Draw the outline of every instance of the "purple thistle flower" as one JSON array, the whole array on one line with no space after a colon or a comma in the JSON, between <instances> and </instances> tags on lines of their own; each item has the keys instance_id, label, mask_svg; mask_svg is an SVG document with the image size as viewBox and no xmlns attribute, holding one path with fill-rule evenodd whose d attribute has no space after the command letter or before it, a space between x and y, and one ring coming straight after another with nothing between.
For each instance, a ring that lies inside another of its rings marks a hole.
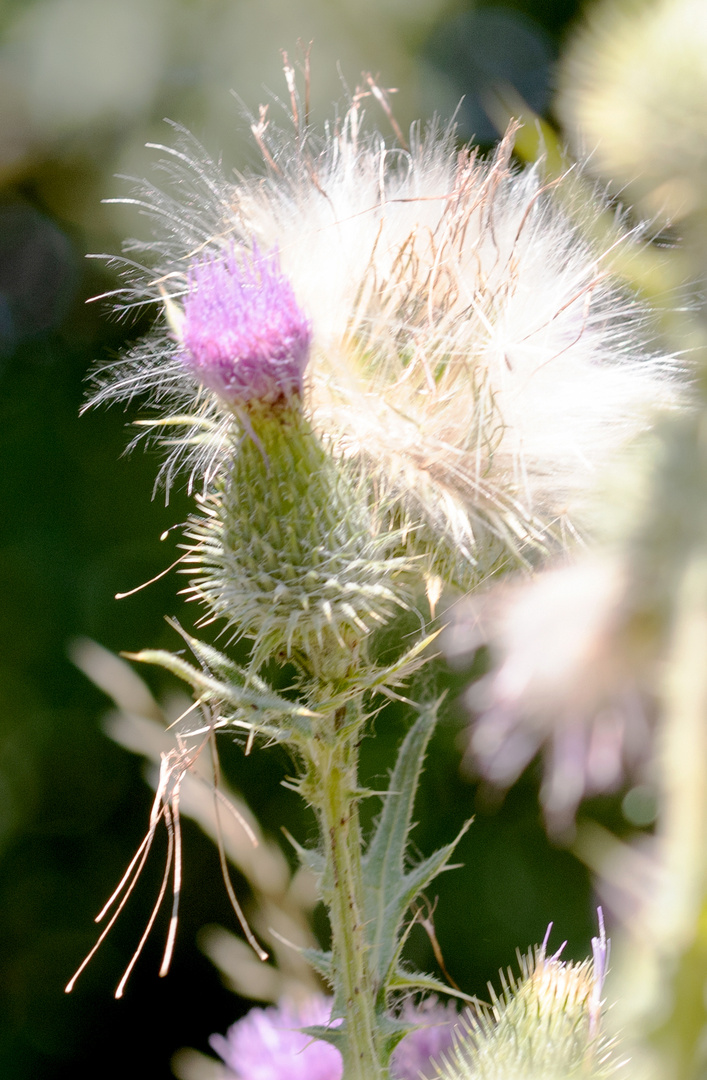
<instances>
[{"instance_id":1,"label":"purple thistle flower","mask_svg":"<svg viewBox=\"0 0 707 1080\"><path fill-rule=\"evenodd\" d=\"M188 290L177 326L184 364L196 380L214 392L229 406L246 406L255 402L272 404L301 394L303 373L308 360L312 333L309 321L298 305L289 281L281 272L277 251L262 255L255 243L250 253L235 248L207 257L190 268L187 279Z\"/></svg>"},{"instance_id":2,"label":"purple thistle flower","mask_svg":"<svg viewBox=\"0 0 707 1080\"><path fill-rule=\"evenodd\" d=\"M328 1024L331 1011L331 1001L323 997L316 997L299 1006L286 1001L275 1007L253 1009L243 1018L230 1027L225 1037L217 1034L211 1036L210 1044L239 1080L340 1080L343 1069L341 1054L330 1044L303 1033L299 1029L303 1027Z\"/></svg>"},{"instance_id":3,"label":"purple thistle flower","mask_svg":"<svg viewBox=\"0 0 707 1080\"><path fill-rule=\"evenodd\" d=\"M424 1000L419 1006L407 1001L402 1013L404 1019L419 1026L408 1034L398 1045L392 1056L391 1063L391 1077L395 1080L417 1080L421 1077L430 1077L437 1074L430 1065L431 1061L439 1061L441 1055L452 1048L454 1040L454 1029L460 1018L455 1005L450 1001L444 1006L435 997Z\"/></svg>"},{"instance_id":4,"label":"purple thistle flower","mask_svg":"<svg viewBox=\"0 0 707 1080\"><path fill-rule=\"evenodd\" d=\"M279 1006L264 1009L255 1008L228 1029L226 1036L212 1035L209 1042L238 1080L341 1080L343 1068L340 1052L330 1044L302 1033L298 1028L329 1023L332 999L317 996L301 1006L283 1001ZM431 1075L430 1058L437 1058L452 1046L454 1025L459 1017L453 1005L443 1006L434 999L429 999L418 1006L408 1003L403 1010L404 1020L421 1026L404 1037L394 1052L391 1062L391 1076L396 1080L419 1080L421 1075Z\"/></svg>"}]
</instances>

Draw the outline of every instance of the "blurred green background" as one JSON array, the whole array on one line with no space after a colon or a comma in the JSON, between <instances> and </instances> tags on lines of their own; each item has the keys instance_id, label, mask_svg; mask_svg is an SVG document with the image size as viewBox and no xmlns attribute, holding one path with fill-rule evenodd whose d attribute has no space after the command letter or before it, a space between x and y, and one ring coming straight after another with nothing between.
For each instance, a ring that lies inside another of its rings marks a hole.
<instances>
[{"instance_id":1,"label":"blurred green background","mask_svg":"<svg viewBox=\"0 0 707 1080\"><path fill-rule=\"evenodd\" d=\"M185 518L190 506L184 493L151 496L158 459L142 452L122 457L137 410L92 412L79 419L86 374L96 359L107 360L149 328L146 322L116 322L105 304L84 302L114 285L110 270L86 253L118 252L124 235L148 236L148 224L130 209L100 202L128 191L115 174L144 175L156 155L143 144L173 139L163 116L186 125L227 168L256 166L258 160L233 89L250 109L284 92L279 49L295 56L297 39L312 40L313 121L321 124L365 69L379 75L381 86L400 88L393 102L401 125L458 109L459 134L489 144L497 134L483 106L490 89L512 85L531 108L551 121L555 62L583 5L577 0L529 0L492 4L420 0L4 0L0 13L0 486L2 492L0 662L0 1072L2 1080L116 1078L130 1071L159 1080L171 1076L170 1057L182 1045L208 1051L208 1034L223 1030L249 1007L223 988L216 970L197 949L197 931L208 923L234 926L213 847L191 823L186 823L184 900L174 965L168 979L157 979L165 923L162 919L120 1003L111 997L154 903L162 866L152 859L128 909L70 997L62 987L96 938L93 918L117 882L146 828L151 798L139 760L109 741L100 726L109 702L69 661L66 649L77 636L89 636L113 651L177 644L163 617L176 614L190 628L194 614L176 594L181 582L173 573L126 600L113 598L164 569L176 555L177 535L159 544L162 531ZM448 969L465 991L481 993L501 965L514 964L515 949L539 941L552 918L571 955L585 956L595 919L587 871L568 852L551 846L543 833L533 772L498 806L477 805L474 786L459 773L461 718L451 706L431 753L418 811L417 843L423 853L448 840L472 811L478 815L459 852L465 867L441 879L435 926ZM274 835L284 821L299 840L308 840L312 826L280 781L292 768L281 750L259 751L248 760L234 747L226 763L229 776ZM392 712L377 720L378 740L365 748L370 775L384 775L403 728ZM432 951L421 929L413 931L411 947L420 963L434 970ZM617 810L608 799L594 810L609 821ZM170 691L159 675L147 675L157 694Z\"/></svg>"}]
</instances>

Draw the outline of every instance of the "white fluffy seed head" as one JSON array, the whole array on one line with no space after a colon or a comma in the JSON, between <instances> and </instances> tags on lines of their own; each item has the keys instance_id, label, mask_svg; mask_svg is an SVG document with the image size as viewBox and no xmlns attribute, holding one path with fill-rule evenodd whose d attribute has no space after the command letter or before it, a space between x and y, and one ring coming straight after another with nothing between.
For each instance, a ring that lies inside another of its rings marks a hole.
<instances>
[{"instance_id":1,"label":"white fluffy seed head","mask_svg":"<svg viewBox=\"0 0 707 1080\"><path fill-rule=\"evenodd\" d=\"M411 549L431 555L434 565L454 577L459 559L479 576L522 557L573 519L597 473L623 443L645 427L656 406L675 404L676 392L670 361L647 348L645 312L610 281L605 255L594 253L551 185L544 186L539 169L516 170L511 166L512 130L489 162L479 162L473 150L456 151L452 129L413 130L410 148L390 148L378 133L363 134L359 95L339 122L320 136L295 124L293 133L270 132L264 111L253 132L265 158L265 175L230 182L188 137L161 162L171 184L167 193L143 186L138 197L145 212L159 222L159 240L132 246L148 253L152 268L146 272L129 267L125 306L153 301L165 290L178 304L192 262L232 244L278 250L282 269L312 326L312 353L307 375L306 408L317 431L334 454L357 470L379 512L379 528L407 528ZM138 347L125 363L98 376L97 401L149 390L158 405L182 416L182 433L164 469L167 484L184 458L209 480L218 466L229 423L211 396L195 388L180 366L174 344L165 333Z\"/></svg>"}]
</instances>

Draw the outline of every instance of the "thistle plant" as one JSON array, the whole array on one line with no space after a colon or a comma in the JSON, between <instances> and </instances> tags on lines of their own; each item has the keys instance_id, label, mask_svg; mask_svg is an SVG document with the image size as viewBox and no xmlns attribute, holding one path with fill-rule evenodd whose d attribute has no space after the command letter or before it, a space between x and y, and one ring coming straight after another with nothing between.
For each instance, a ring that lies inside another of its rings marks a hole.
<instances>
[{"instance_id":1,"label":"thistle plant","mask_svg":"<svg viewBox=\"0 0 707 1080\"><path fill-rule=\"evenodd\" d=\"M375 1080L389 1075L391 1053L417 1022L401 1004L416 993L462 994L401 960L411 904L450 863L458 837L414 865L407 854L417 782L441 705L430 690L413 703L398 688L433 655L436 606L446 591L470 589L493 573L534 564L586 527L585 495L595 473L627 439L647 425L656 406L674 401L671 360L650 350L641 306L611 283L600 253L591 251L536 169L517 174L511 165L512 129L488 163L455 146L453 129L434 125L393 146L363 126L363 101L372 96L391 114L386 94L370 78L323 137L312 130L288 63L292 132L272 131L266 109L251 124L264 161L264 175L230 181L184 131L176 148L162 147L166 192L141 183L131 199L156 225L155 239L128 245L118 309L154 306L157 326L124 360L96 372L92 404L146 394L156 412L140 422L140 437L157 438L168 450L159 478L168 489L182 469L197 506L186 526L181 568L190 578L185 594L204 609L200 624L219 623L225 649L180 631L194 659L155 650L134 656L183 678L195 693L195 709L181 722L178 751L165 759L146 843L135 858L138 873L160 819L166 822L174 864L175 899L179 892L179 787L184 773L219 731L240 732L252 743L284 743L298 764L293 786L317 814L319 843L296 852L316 875L331 927L331 949L307 951L308 960L332 990L331 1010L305 1027L307 1035L338 1048L345 1080ZM359 818L360 802L372 796L359 777L359 747L383 694L407 700L411 715L377 822L364 844ZM419 624L419 634L383 662L375 634L402 616ZM274 664L294 670L289 693L276 692L266 679ZM248 661L239 666L227 651L235 640L248 644ZM176 923L173 919L162 971L168 966ZM132 890L131 866L122 886Z\"/></svg>"}]
</instances>

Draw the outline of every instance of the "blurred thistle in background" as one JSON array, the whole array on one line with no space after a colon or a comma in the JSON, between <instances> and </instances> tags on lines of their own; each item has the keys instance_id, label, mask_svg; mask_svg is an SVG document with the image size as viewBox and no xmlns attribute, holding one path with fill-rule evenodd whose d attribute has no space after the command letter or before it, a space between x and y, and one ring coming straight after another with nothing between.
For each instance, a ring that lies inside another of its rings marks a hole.
<instances>
[{"instance_id":1,"label":"blurred thistle in background","mask_svg":"<svg viewBox=\"0 0 707 1080\"><path fill-rule=\"evenodd\" d=\"M341 1057L335 1048L320 1041L314 1041L299 1029L328 1022L331 1014L331 999L317 995L308 999L298 1006L285 1003L278 1008L254 1009L242 1020L233 1025L225 1036L213 1035L210 1044L235 1075L247 1080L280 1080L284 1077L299 1080L340 1080L342 1074ZM397 1047L391 1063L391 1077L395 1080L426 1080L435 1074L429 1061L452 1049L454 1022L458 1019L456 1008L450 1003L445 1006L429 998L425 1008L414 1008L410 1002L406 1011L408 1019L421 1025L409 1034Z\"/></svg>"},{"instance_id":2,"label":"blurred thistle in background","mask_svg":"<svg viewBox=\"0 0 707 1080\"><path fill-rule=\"evenodd\" d=\"M582 799L622 787L627 773L636 781L647 778L654 751L647 694L641 694L641 675L650 669L651 656L629 663L628 641L616 641L615 626L623 619L620 605L625 587L621 571L611 561L589 558L540 573L532 585L517 583L492 589L466 603L446 635L446 648L451 663L463 666L475 649L492 641L494 661L490 672L471 685L464 698L477 717L464 761L465 768L499 788L507 790L542 748L544 772L540 796L549 830L559 838L571 836L575 815Z\"/></svg>"},{"instance_id":3,"label":"blurred thistle in background","mask_svg":"<svg viewBox=\"0 0 707 1080\"><path fill-rule=\"evenodd\" d=\"M623 799L627 818L636 810L634 835L618 837L580 811L574 849L597 873L597 883L624 927L614 951L614 1020L626 1036L632 1077L702 1077L706 1064L707 908L707 693L705 688L707 501L704 423L706 400L705 237L707 198L704 164L707 151L707 13L703 4L684 0L658 0L652 3L598 3L567 47L559 70L557 108L573 145L590 154L589 168L616 190L625 190L673 243L666 280L687 279L695 298L668 327L674 344L694 369L695 404L681 417L659 427L655 438L638 444L623 475L605 480L599 545L572 566L543 574L528 589L493 597L467 612L472 635L491 644L493 670L472 693L480 718L471 737L470 754L490 781L507 785L544 743L546 781L542 792L549 820L567 830L583 794L620 785L626 768L634 784ZM453 650L465 639L460 623ZM527 626L538 629L531 644ZM648 834L639 825L655 821Z\"/></svg>"},{"instance_id":4,"label":"blurred thistle in background","mask_svg":"<svg viewBox=\"0 0 707 1080\"><path fill-rule=\"evenodd\" d=\"M630 0L596 3L589 11L585 25L579 27L564 54L559 70L556 109L577 154L590 157L590 167L642 213L668 223L679 222L704 207L707 160L707 107L703 93L707 77L707 9L701 0L653 0L649 4Z\"/></svg>"}]
</instances>

